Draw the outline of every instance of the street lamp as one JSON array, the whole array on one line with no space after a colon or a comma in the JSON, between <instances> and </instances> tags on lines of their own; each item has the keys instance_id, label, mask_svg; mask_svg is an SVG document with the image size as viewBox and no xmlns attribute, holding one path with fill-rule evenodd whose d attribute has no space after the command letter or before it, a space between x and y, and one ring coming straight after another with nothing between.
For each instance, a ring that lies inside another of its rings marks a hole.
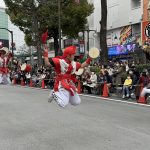
<instances>
[{"instance_id":1,"label":"street lamp","mask_svg":"<svg viewBox=\"0 0 150 150\"><path fill-rule=\"evenodd\" d=\"M61 4L60 0L58 0L58 18L59 30L58 28L59 36L59 52L61 52Z\"/></svg>"},{"instance_id":2,"label":"street lamp","mask_svg":"<svg viewBox=\"0 0 150 150\"><path fill-rule=\"evenodd\" d=\"M89 50L89 39L90 41L89 35L91 31L95 32L93 35L96 36L97 33L96 32L96 30L94 30L87 29L83 30L83 31L78 33L79 38L80 37L83 37L84 40L84 34L85 30L87 33L87 53Z\"/></svg>"},{"instance_id":3,"label":"street lamp","mask_svg":"<svg viewBox=\"0 0 150 150\"><path fill-rule=\"evenodd\" d=\"M13 31L10 30L6 28L0 28L1 29L8 30L6 31L10 32L11 36L11 40L12 52L13 57L12 58L12 62L13 60L14 55L13 44Z\"/></svg>"}]
</instances>

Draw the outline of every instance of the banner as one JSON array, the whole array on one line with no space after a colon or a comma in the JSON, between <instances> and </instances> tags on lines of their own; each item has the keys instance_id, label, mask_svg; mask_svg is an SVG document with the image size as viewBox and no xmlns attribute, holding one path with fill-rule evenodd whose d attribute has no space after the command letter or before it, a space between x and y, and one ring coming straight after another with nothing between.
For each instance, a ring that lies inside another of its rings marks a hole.
<instances>
[{"instance_id":1,"label":"banner","mask_svg":"<svg viewBox=\"0 0 150 150\"><path fill-rule=\"evenodd\" d=\"M130 25L128 26L126 26L121 29L120 34L120 44L123 45L131 42L132 38L132 26Z\"/></svg>"}]
</instances>

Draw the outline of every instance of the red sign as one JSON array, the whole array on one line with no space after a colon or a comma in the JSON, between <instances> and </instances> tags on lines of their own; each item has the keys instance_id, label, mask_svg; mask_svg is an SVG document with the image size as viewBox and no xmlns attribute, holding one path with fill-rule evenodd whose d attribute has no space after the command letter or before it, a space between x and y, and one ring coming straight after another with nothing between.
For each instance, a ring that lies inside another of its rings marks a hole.
<instances>
[{"instance_id":1,"label":"red sign","mask_svg":"<svg viewBox=\"0 0 150 150\"><path fill-rule=\"evenodd\" d=\"M145 42L150 42L150 22L146 21L147 22L142 22L142 44L145 45Z\"/></svg>"}]
</instances>

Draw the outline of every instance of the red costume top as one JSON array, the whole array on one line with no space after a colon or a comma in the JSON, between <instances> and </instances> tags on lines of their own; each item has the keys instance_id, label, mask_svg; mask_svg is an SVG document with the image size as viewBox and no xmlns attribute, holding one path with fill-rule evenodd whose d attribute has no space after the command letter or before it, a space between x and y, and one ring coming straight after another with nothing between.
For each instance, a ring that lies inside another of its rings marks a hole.
<instances>
[{"instance_id":1,"label":"red costume top","mask_svg":"<svg viewBox=\"0 0 150 150\"><path fill-rule=\"evenodd\" d=\"M71 61L67 61L69 60L65 58L69 55L75 54L76 52L76 47L74 46L73 46L66 48L64 51L63 56L59 57L56 57L52 58L51 65L52 63L54 67L57 75L56 76L54 87L54 91L58 91L58 89L63 87L64 88L69 91L70 91L71 95L75 95L73 94L76 90L76 88L75 84L77 80L76 79L75 75L74 75L77 70L81 67L81 64L79 62Z\"/></svg>"},{"instance_id":2,"label":"red costume top","mask_svg":"<svg viewBox=\"0 0 150 150\"><path fill-rule=\"evenodd\" d=\"M9 72L8 65L9 61L11 56L6 56L8 57L5 56L4 58L0 56L0 74L7 74Z\"/></svg>"}]
</instances>

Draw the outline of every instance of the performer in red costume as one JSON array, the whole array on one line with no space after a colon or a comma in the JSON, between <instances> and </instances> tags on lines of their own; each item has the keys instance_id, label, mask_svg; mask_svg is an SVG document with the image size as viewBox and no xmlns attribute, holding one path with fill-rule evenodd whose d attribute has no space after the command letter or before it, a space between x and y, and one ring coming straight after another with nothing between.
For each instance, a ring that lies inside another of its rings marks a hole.
<instances>
[{"instance_id":1,"label":"performer in red costume","mask_svg":"<svg viewBox=\"0 0 150 150\"><path fill-rule=\"evenodd\" d=\"M8 48L6 47L4 47L0 49L0 84L10 84L11 83L10 78L9 72L8 65L9 62L11 57L12 57L12 54L8 52Z\"/></svg>"},{"instance_id":2,"label":"performer in red costume","mask_svg":"<svg viewBox=\"0 0 150 150\"><path fill-rule=\"evenodd\" d=\"M54 87L54 89L51 94L50 99L54 99L58 104L58 105L62 107L66 107L68 104L69 103L75 106L80 104L81 100L77 92L76 85L75 87L76 80L75 73L79 68L83 68L89 65L92 59L91 58L87 58L87 60L82 64L79 63L74 61L74 57L76 53L76 47L74 46L70 46L65 49L63 53L63 56L60 56L52 58L49 61L48 56L48 51L46 48L44 51L44 60L46 65L50 67L53 66L55 69L56 73L56 77Z\"/></svg>"}]
</instances>

